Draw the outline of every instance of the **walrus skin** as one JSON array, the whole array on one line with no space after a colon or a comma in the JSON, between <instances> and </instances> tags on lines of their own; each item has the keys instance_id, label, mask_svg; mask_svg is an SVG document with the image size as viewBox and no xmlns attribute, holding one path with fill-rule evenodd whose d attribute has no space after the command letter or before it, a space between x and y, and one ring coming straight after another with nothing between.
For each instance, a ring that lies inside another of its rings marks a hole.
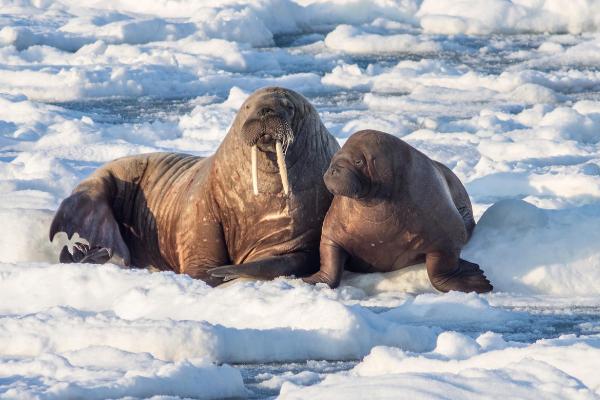
<instances>
[{"instance_id":1,"label":"walrus skin","mask_svg":"<svg viewBox=\"0 0 600 400\"><path fill-rule=\"evenodd\" d=\"M321 270L304 280L310 283L323 282L334 288L339 285L344 268L356 272L386 272L425 262L431 283L439 291L487 292L493 289L478 265L459 258L460 251L470 237L475 225L470 200L464 187L451 170L392 135L367 129L353 134L332 160L324 178L327 187L335 196L324 222L320 247Z\"/></svg>"},{"instance_id":2,"label":"walrus skin","mask_svg":"<svg viewBox=\"0 0 600 400\"><path fill-rule=\"evenodd\" d=\"M228 133L214 155L205 158L173 153L152 153L118 159L101 167L76 187L71 195L61 203L50 228L50 241L60 231L66 232L69 238L76 232L89 243L75 245L72 253L64 246L60 255L60 262L86 262L103 263L112 258L128 266L147 267L184 273L213 285L238 276L270 279L282 275L306 276L318 268L318 249L322 222L333 197L325 188L322 177L339 145L333 136L326 130L313 106L300 94L287 89L272 87L256 91L242 105ZM276 149L284 159L279 160L286 171L279 171Z\"/></svg>"}]
</instances>

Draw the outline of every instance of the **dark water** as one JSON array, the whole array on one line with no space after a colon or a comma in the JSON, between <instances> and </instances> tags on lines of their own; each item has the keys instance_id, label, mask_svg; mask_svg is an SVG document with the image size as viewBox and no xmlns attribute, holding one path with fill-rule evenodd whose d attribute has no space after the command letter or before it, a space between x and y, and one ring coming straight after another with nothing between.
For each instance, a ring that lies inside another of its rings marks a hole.
<instances>
[{"instance_id":1,"label":"dark water","mask_svg":"<svg viewBox=\"0 0 600 400\"><path fill-rule=\"evenodd\" d=\"M328 374L348 370L354 367L359 361L320 361L311 360L301 363L278 363L256 364L240 364L234 366L240 370L246 386L252 393L248 398L255 399L262 399L276 397L279 393L279 388L275 389L269 389L259 386L260 382L264 381L266 376L278 376L290 373L297 374L307 371L319 374Z\"/></svg>"},{"instance_id":2,"label":"dark water","mask_svg":"<svg viewBox=\"0 0 600 400\"><path fill-rule=\"evenodd\" d=\"M189 97L175 98L137 97L139 98L115 98L97 99L57 103L52 103L67 109L78 112L91 118L98 123L118 124L151 122L168 120L174 116L183 115L190 112L193 108Z\"/></svg>"}]
</instances>

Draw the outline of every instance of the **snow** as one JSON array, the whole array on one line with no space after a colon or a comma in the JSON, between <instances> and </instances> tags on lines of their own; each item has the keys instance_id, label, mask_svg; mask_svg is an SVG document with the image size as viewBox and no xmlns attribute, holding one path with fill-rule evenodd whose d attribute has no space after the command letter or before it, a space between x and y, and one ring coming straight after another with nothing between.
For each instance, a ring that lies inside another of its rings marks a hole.
<instances>
[{"instance_id":1,"label":"snow","mask_svg":"<svg viewBox=\"0 0 600 400\"><path fill-rule=\"evenodd\" d=\"M0 367L0 374L7 377L0 384L0 392L3 398L45 398L50 399L73 398L99 399L131 397L144 398L155 396L184 396L200 399L241 398L247 395L240 372L229 366L215 366L201 360L188 360L180 362L165 362L157 359L146 353L131 353L100 346L71 352L62 356L54 354L43 354L33 359L17 359L3 358Z\"/></svg>"},{"instance_id":2,"label":"snow","mask_svg":"<svg viewBox=\"0 0 600 400\"><path fill-rule=\"evenodd\" d=\"M335 29L326 36L324 42L327 47L333 50L337 50L352 54L369 54L406 52L415 53L432 53L441 49L436 43L430 41L421 41L413 35L405 34L384 35L363 33L352 26L346 25L338 25Z\"/></svg>"},{"instance_id":3,"label":"snow","mask_svg":"<svg viewBox=\"0 0 600 400\"><path fill-rule=\"evenodd\" d=\"M433 1L401 0L341 0L95 1L0 0L0 359L0 398L231 398L242 397L321 398L501 398L599 398L600 300L600 1L539 0ZM61 241L48 243L48 227L56 207L78 182L103 163L121 156L153 151L177 151L209 156L218 147L243 100L254 90L265 85L280 85L300 91L315 105L326 125L342 144L355 130L370 128L391 132L451 168L467 186L479 224L462 257L480 264L496 288L492 294L436 293L421 265L386 274L346 274L338 290L283 278L270 282L239 281L214 289L184 276L103 265L56 264Z\"/></svg>"},{"instance_id":4,"label":"snow","mask_svg":"<svg viewBox=\"0 0 600 400\"><path fill-rule=\"evenodd\" d=\"M600 278L600 254L599 250L600 236L600 209L596 206L584 206L560 210L542 210L526 202L518 200L503 200L488 208L481 218L471 241L463 254L471 259L480 261L488 276L498 290L510 292L555 294L564 296L575 295L597 294L600 290L599 284ZM586 182L577 182L573 187L583 186ZM487 269L485 260L494 260ZM563 185L568 192L570 185Z\"/></svg>"},{"instance_id":5,"label":"snow","mask_svg":"<svg viewBox=\"0 0 600 400\"><path fill-rule=\"evenodd\" d=\"M448 34L477 34L529 32L560 32L579 33L590 30L596 30L600 25L600 5L594 1L584 1L573 3L573 7L564 7L564 3L559 0L487 0L481 1L471 0L452 2L446 1L424 0L417 14L424 31Z\"/></svg>"},{"instance_id":6,"label":"snow","mask_svg":"<svg viewBox=\"0 0 600 400\"><path fill-rule=\"evenodd\" d=\"M541 340L526 346L504 342L502 338L488 332L480 336L476 340L456 332L445 332L439 336L435 351L423 354L412 354L396 348L375 347L367 357L349 372L330 376L318 384L304 388L291 382L286 382L281 389L281 399L301 399L305 398L330 399L359 399L367 397L385 399L401 396L428 399L459 398L473 399L483 397L496 399L505 398L508 392L511 397L523 399L549 398L556 399L574 398L579 399L595 399L600 393L600 381L594 372L600 365L597 357L600 353L598 338L578 339L569 335L554 339Z\"/></svg>"}]
</instances>

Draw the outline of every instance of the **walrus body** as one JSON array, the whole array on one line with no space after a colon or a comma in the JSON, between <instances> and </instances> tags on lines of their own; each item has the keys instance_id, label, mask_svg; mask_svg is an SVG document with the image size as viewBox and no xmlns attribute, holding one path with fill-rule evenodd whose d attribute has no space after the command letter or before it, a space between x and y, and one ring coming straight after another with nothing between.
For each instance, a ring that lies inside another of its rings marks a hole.
<instances>
[{"instance_id":1,"label":"walrus body","mask_svg":"<svg viewBox=\"0 0 600 400\"><path fill-rule=\"evenodd\" d=\"M460 250L467 242L475 226L469 197L459 179L445 166L431 159L398 138L382 132L372 131L361 131L354 134L334 157L324 178L327 187L335 196L324 222L320 247L321 259L321 270L304 280L311 283L324 282L333 287L339 286L343 268L356 272L386 272L400 269L425 261L432 286L443 292L451 290L485 292L493 289L477 265L459 258Z\"/></svg>"},{"instance_id":2,"label":"walrus body","mask_svg":"<svg viewBox=\"0 0 600 400\"><path fill-rule=\"evenodd\" d=\"M224 140L214 155L207 158L171 153L154 153L122 158L106 164L77 186L72 195L63 201L56 214L50 230L50 240L57 232L64 231L70 237L76 232L87 241L87 245L77 244L72 254L64 247L60 256L61 262L107 262L111 257L120 258L125 265L171 270L204 280L214 285L233 277L242 276L269 279L282 275L307 275L318 263L318 247L322 222L332 198L322 182L322 176L339 145L323 125L314 108L300 94L281 88L266 88L253 93L242 106Z\"/></svg>"}]
</instances>

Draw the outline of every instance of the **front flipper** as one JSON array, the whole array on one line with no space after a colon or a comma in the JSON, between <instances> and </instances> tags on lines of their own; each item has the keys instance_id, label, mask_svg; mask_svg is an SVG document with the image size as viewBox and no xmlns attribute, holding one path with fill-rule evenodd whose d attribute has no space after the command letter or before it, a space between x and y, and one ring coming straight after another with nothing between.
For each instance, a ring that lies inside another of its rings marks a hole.
<instances>
[{"instance_id":1,"label":"front flipper","mask_svg":"<svg viewBox=\"0 0 600 400\"><path fill-rule=\"evenodd\" d=\"M73 193L62 202L51 224L49 236L51 242L58 232L66 232L69 241L76 232L89 243L76 243L73 247L73 255L69 252L67 246L63 248L59 256L60 262L67 263L73 262L88 263L105 263L115 255L122 260L124 265L130 265L130 253L122 237L110 205L102 198L93 198L84 191Z\"/></svg>"},{"instance_id":2,"label":"front flipper","mask_svg":"<svg viewBox=\"0 0 600 400\"><path fill-rule=\"evenodd\" d=\"M230 265L213 268L207 271L210 276L214 278L220 278L224 282L243 277L265 280L271 280L277 277L284 276L304 276L314 271L316 267L317 257L308 253L299 252L270 257L263 259L237 265Z\"/></svg>"},{"instance_id":3,"label":"front flipper","mask_svg":"<svg viewBox=\"0 0 600 400\"><path fill-rule=\"evenodd\" d=\"M453 290L464 292L470 292L485 293L493 290L493 287L477 264L461 259L455 255L440 253L430 253L426 255L427 271L432 284L438 291L447 292Z\"/></svg>"},{"instance_id":4,"label":"front flipper","mask_svg":"<svg viewBox=\"0 0 600 400\"><path fill-rule=\"evenodd\" d=\"M303 281L310 284L325 283L332 288L336 288L340 283L345 264L349 257L348 253L343 248L332 241L325 238L323 238L320 245L320 270L310 276L303 279Z\"/></svg>"}]
</instances>

